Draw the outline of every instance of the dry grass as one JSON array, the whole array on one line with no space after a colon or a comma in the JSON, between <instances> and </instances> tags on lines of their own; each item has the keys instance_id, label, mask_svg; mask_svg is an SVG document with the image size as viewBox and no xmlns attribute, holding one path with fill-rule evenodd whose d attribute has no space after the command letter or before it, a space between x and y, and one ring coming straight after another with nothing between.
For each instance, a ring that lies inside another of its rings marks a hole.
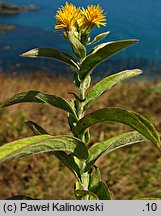
<instances>
[{"instance_id":1,"label":"dry grass","mask_svg":"<svg viewBox=\"0 0 161 216\"><path fill-rule=\"evenodd\" d=\"M97 163L102 172L102 178L106 181L113 192L115 199L138 199L144 197L161 197L161 154L151 143L147 143L135 145L131 147L127 147L110 154L108 157L101 158ZM45 155L32 156L3 164L0 168L0 200L18 194L24 194L36 197L40 199L74 199L73 190L74 176L55 158L51 155L43 154ZM46 129L51 135L66 134L71 133L66 120L66 113L50 106L38 104L20 104L0 111L0 138L1 144L20 138L32 135L32 133L26 128L23 122L27 120L32 120L36 122ZM118 106L134 110L142 114L150 120L160 132L161 130L161 81L151 82L144 80L137 82L133 81L122 84L112 89L95 102L88 112L108 106ZM50 77L43 73L39 74L34 73L34 76L29 75L17 76L0 74L0 80L1 84L0 89L0 100L1 102L21 91L36 90L47 92L63 97L69 100L72 96L67 93L75 90L71 81L65 78L59 77ZM112 123L101 124L91 127L92 143L99 140L100 141L129 130L129 127L120 124Z\"/></svg>"}]
</instances>

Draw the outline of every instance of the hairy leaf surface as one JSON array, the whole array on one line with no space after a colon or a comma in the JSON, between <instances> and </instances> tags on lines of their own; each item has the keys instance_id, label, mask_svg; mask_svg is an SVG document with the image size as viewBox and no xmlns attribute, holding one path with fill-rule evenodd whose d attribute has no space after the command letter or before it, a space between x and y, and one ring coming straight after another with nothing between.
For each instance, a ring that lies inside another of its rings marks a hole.
<instances>
[{"instance_id":1,"label":"hairy leaf surface","mask_svg":"<svg viewBox=\"0 0 161 216\"><path fill-rule=\"evenodd\" d=\"M38 91L27 91L29 92L25 92L19 93L14 96L10 99L5 102L2 106L3 107L7 107L16 104L26 102L44 103L48 104L55 107L59 108L71 114L76 117L76 115L73 109L69 103L64 99L60 97L58 97L54 95L49 94L40 92Z\"/></svg>"},{"instance_id":2,"label":"hairy leaf surface","mask_svg":"<svg viewBox=\"0 0 161 216\"><path fill-rule=\"evenodd\" d=\"M76 60L73 57L66 53L54 48L36 48L34 49L33 49L24 53L21 55L22 57L39 58L50 58L58 60L70 65L78 69L79 67Z\"/></svg>"},{"instance_id":3,"label":"hairy leaf surface","mask_svg":"<svg viewBox=\"0 0 161 216\"><path fill-rule=\"evenodd\" d=\"M130 132L124 133L120 135L116 136L104 141L96 143L89 149L89 157L86 163L86 167L85 169L86 171L90 169L94 164L99 157L100 159L100 157L108 154L120 148L130 145L138 143L145 141L147 141L147 138L143 136L143 135L136 131L132 131L134 132Z\"/></svg>"},{"instance_id":4,"label":"hairy leaf surface","mask_svg":"<svg viewBox=\"0 0 161 216\"><path fill-rule=\"evenodd\" d=\"M104 32L96 36L93 40L94 41L89 42L88 45L91 45L96 43L106 37L110 32L111 31L106 31L108 32Z\"/></svg>"},{"instance_id":5,"label":"hairy leaf surface","mask_svg":"<svg viewBox=\"0 0 161 216\"><path fill-rule=\"evenodd\" d=\"M78 135L83 133L87 128L97 123L103 122L106 121L113 121L122 123L127 125L131 127L139 132L143 135L153 143L160 149L161 145L160 140L160 138L156 130L152 124L145 118L139 114L125 109L112 107L113 108L107 108L101 109L87 115L78 121L77 125L75 130Z\"/></svg>"},{"instance_id":6,"label":"hairy leaf surface","mask_svg":"<svg viewBox=\"0 0 161 216\"><path fill-rule=\"evenodd\" d=\"M138 41L139 40L120 40L122 41L117 41L104 43L99 45L95 47L91 53L87 55L85 59L83 61L80 68L79 76L82 81L86 76L90 74L94 68L96 66L102 62L116 53L132 45Z\"/></svg>"},{"instance_id":7,"label":"hairy leaf surface","mask_svg":"<svg viewBox=\"0 0 161 216\"><path fill-rule=\"evenodd\" d=\"M35 136L18 140L4 145L0 147L0 163L8 161L13 159L18 158L29 155L32 155L40 153L58 151L65 151L73 153L73 154L79 158L86 159L87 159L88 155L88 151L84 143L83 143L78 139L73 137L67 136L58 136L42 135L38 135L40 136Z\"/></svg>"},{"instance_id":8,"label":"hairy leaf surface","mask_svg":"<svg viewBox=\"0 0 161 216\"><path fill-rule=\"evenodd\" d=\"M86 96L86 99L84 103L85 109L87 109L90 105L91 103L97 99L106 91L125 80L126 80L134 76L136 76L142 73L142 71L138 69L133 69L135 70L126 70L113 75L107 77L102 80L93 86L90 90Z\"/></svg>"},{"instance_id":9,"label":"hairy leaf surface","mask_svg":"<svg viewBox=\"0 0 161 216\"><path fill-rule=\"evenodd\" d=\"M76 54L76 56L82 59L86 56L86 49L82 43L74 36L72 32L69 32L68 34L68 38L72 45L74 53Z\"/></svg>"},{"instance_id":10,"label":"hairy leaf surface","mask_svg":"<svg viewBox=\"0 0 161 216\"><path fill-rule=\"evenodd\" d=\"M70 169L79 180L81 180L81 177L80 170L74 159L72 154L68 155L66 152L60 151L55 151L51 153L56 157L65 165ZM49 134L43 129L43 128L34 122L32 121L29 121L25 122L26 126L33 131L35 135Z\"/></svg>"}]
</instances>

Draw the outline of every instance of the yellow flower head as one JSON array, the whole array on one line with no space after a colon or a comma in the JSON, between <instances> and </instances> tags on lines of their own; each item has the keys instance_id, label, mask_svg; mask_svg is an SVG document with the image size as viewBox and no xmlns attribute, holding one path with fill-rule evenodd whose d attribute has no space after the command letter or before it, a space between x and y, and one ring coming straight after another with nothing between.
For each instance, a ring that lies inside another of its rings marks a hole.
<instances>
[{"instance_id":1,"label":"yellow flower head","mask_svg":"<svg viewBox=\"0 0 161 216\"><path fill-rule=\"evenodd\" d=\"M87 9L81 8L83 9L78 8L71 3L66 2L65 6L62 6L57 12L55 17L57 22L55 25L55 29L59 30L63 29L65 30L64 35L65 38L68 38L68 32L72 32L72 33L79 41L85 45L90 41L90 33L92 29L95 25L100 28L100 25L106 26L106 18L104 14L103 13L103 9L98 5L91 5L87 7Z\"/></svg>"},{"instance_id":2,"label":"yellow flower head","mask_svg":"<svg viewBox=\"0 0 161 216\"><path fill-rule=\"evenodd\" d=\"M95 24L96 25L100 28L100 25L106 26L106 18L103 13L104 10L98 5L97 6L95 5L91 5L87 7L87 9L82 8L81 11L81 13L84 17L85 18L81 20L80 25L82 25L83 27L83 25L88 27L93 28ZM83 23L84 21L84 25Z\"/></svg>"},{"instance_id":3,"label":"yellow flower head","mask_svg":"<svg viewBox=\"0 0 161 216\"><path fill-rule=\"evenodd\" d=\"M80 17L81 16L80 13L80 9L75 6L71 3L66 2L65 6L63 8L63 6L58 10L56 15L55 17L57 21L56 26L55 24L55 29L63 29L67 31L70 31L75 25L75 24Z\"/></svg>"}]
</instances>

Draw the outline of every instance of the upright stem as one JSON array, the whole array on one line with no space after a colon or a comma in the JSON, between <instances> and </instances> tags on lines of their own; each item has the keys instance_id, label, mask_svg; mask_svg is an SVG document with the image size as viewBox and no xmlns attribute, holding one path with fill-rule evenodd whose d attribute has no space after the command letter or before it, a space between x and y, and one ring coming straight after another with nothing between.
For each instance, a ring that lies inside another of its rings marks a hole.
<instances>
[{"instance_id":1,"label":"upright stem","mask_svg":"<svg viewBox=\"0 0 161 216\"><path fill-rule=\"evenodd\" d=\"M84 85L84 81L83 80L80 84L79 91L79 95L80 101L78 101L78 108L77 106L78 119L81 119L84 115L84 108L83 101L85 98L85 90L86 90ZM80 160L79 162L81 171L81 176L82 180L81 185L81 189L86 190L84 191L88 191L89 181L89 176L87 172L84 172L85 165L86 165L84 160ZM79 137L82 141L83 143L85 139L84 140L85 133L84 135L83 133L81 137ZM87 194L86 196L82 198L88 200L89 196Z\"/></svg>"}]
</instances>

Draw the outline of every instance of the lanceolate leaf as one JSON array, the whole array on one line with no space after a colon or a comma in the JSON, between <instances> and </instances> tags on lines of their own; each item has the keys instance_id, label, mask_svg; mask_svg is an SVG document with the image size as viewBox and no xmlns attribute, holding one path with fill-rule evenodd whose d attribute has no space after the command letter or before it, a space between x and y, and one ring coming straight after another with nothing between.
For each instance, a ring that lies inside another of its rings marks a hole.
<instances>
[{"instance_id":1,"label":"lanceolate leaf","mask_svg":"<svg viewBox=\"0 0 161 216\"><path fill-rule=\"evenodd\" d=\"M95 194L99 199L104 200L111 200L112 198L112 194L107 186L105 182L101 181L101 176L99 168L95 167L94 172L91 173L90 178L89 187L89 191Z\"/></svg>"},{"instance_id":2,"label":"lanceolate leaf","mask_svg":"<svg viewBox=\"0 0 161 216\"><path fill-rule=\"evenodd\" d=\"M54 48L36 48L34 49L33 49L29 51L22 54L21 56L25 57L38 58L49 58L56 59L65 63L73 66L78 69L79 67L76 60L73 57L66 53Z\"/></svg>"},{"instance_id":3,"label":"lanceolate leaf","mask_svg":"<svg viewBox=\"0 0 161 216\"><path fill-rule=\"evenodd\" d=\"M35 135L41 135L48 134L48 132L46 131L40 126L36 123L32 121L28 121L24 123L26 124L25 125L33 132L34 132Z\"/></svg>"},{"instance_id":4,"label":"lanceolate leaf","mask_svg":"<svg viewBox=\"0 0 161 216\"><path fill-rule=\"evenodd\" d=\"M92 169L92 172L89 176L90 181L89 182L89 189L92 188L101 181L101 176L99 168L95 167L94 168L94 172ZM86 170L85 171L86 173Z\"/></svg>"},{"instance_id":5,"label":"lanceolate leaf","mask_svg":"<svg viewBox=\"0 0 161 216\"><path fill-rule=\"evenodd\" d=\"M112 199L112 195L109 189L104 181L100 181L99 183L98 181L98 185L97 183L92 189L91 187L90 192L94 193L98 198L100 200L110 200Z\"/></svg>"},{"instance_id":6,"label":"lanceolate leaf","mask_svg":"<svg viewBox=\"0 0 161 216\"><path fill-rule=\"evenodd\" d=\"M54 95L49 94L40 92L38 91L27 91L29 92L25 92L19 93L14 96L10 99L5 102L2 106L2 107L6 107L19 103L28 102L45 103L61 109L71 114L76 117L76 115L73 109L70 105L65 99L58 97Z\"/></svg>"},{"instance_id":7,"label":"lanceolate leaf","mask_svg":"<svg viewBox=\"0 0 161 216\"><path fill-rule=\"evenodd\" d=\"M69 32L68 34L68 38L72 45L74 53L80 58L83 59L86 55L86 50L83 44L74 36L72 32Z\"/></svg>"},{"instance_id":8,"label":"lanceolate leaf","mask_svg":"<svg viewBox=\"0 0 161 216\"><path fill-rule=\"evenodd\" d=\"M84 105L85 109L87 109L93 101L94 101L106 91L110 89L121 82L134 76L138 75L142 73L142 71L138 69L133 69L135 70L126 70L113 75L107 77L96 84L92 87L86 96L86 101L85 99Z\"/></svg>"},{"instance_id":9,"label":"lanceolate leaf","mask_svg":"<svg viewBox=\"0 0 161 216\"><path fill-rule=\"evenodd\" d=\"M143 125L144 124L152 134L155 138L155 139L159 141L158 144L158 148L160 149L161 148L160 137L158 133L156 131L154 127L151 123L152 122L146 121L148 120L144 118L144 117L137 113L135 113L135 116L139 119L140 123L141 121Z\"/></svg>"},{"instance_id":10,"label":"lanceolate leaf","mask_svg":"<svg viewBox=\"0 0 161 216\"><path fill-rule=\"evenodd\" d=\"M86 166L85 171L89 170L94 164L98 158L107 154L111 153L111 152L123 147L126 146L138 143L145 141L147 141L147 138L146 138L141 134L136 131L131 132L125 133L124 133L120 135L116 136L102 142L97 143L92 146L89 150L89 155L88 159L86 163Z\"/></svg>"},{"instance_id":11,"label":"lanceolate leaf","mask_svg":"<svg viewBox=\"0 0 161 216\"><path fill-rule=\"evenodd\" d=\"M111 31L106 31L108 32L104 32L96 36L93 40L94 41L89 42L87 45L91 45L96 43L107 36L110 32Z\"/></svg>"},{"instance_id":12,"label":"lanceolate leaf","mask_svg":"<svg viewBox=\"0 0 161 216\"><path fill-rule=\"evenodd\" d=\"M146 119L137 113L125 109L119 108L105 108L96 111L92 113L87 115L78 121L78 123L75 130L78 135L83 133L87 128L97 123L103 122L106 121L113 121L122 123L128 125L133 128L139 132L143 135L153 143L157 145L159 149L161 147L160 138L156 130L152 124Z\"/></svg>"},{"instance_id":13,"label":"lanceolate leaf","mask_svg":"<svg viewBox=\"0 0 161 216\"><path fill-rule=\"evenodd\" d=\"M24 156L37 154L46 152L59 151L65 151L73 153L73 154L79 158L86 159L87 159L88 155L88 151L84 143L83 144L80 140L73 137L67 136L58 136L42 135L38 135L40 136L35 136L28 138L21 139L4 145L0 147L0 163L8 161L13 159L22 157Z\"/></svg>"},{"instance_id":14,"label":"lanceolate leaf","mask_svg":"<svg viewBox=\"0 0 161 216\"><path fill-rule=\"evenodd\" d=\"M74 174L77 178L77 179L81 180L81 176L80 169L78 165L75 161L73 157L73 154L71 154L69 155L62 151L57 151L53 152L53 153L55 157L56 157L70 169Z\"/></svg>"},{"instance_id":15,"label":"lanceolate leaf","mask_svg":"<svg viewBox=\"0 0 161 216\"><path fill-rule=\"evenodd\" d=\"M79 180L81 180L81 177L80 170L74 159L72 154L68 155L68 154L62 151L55 151L51 153L56 157L70 169ZM37 135L48 134L43 128L34 122L32 121L29 121L25 122L25 123L29 129L31 129L34 133L35 134Z\"/></svg>"},{"instance_id":16,"label":"lanceolate leaf","mask_svg":"<svg viewBox=\"0 0 161 216\"><path fill-rule=\"evenodd\" d=\"M120 40L122 41L109 42L101 44L95 47L92 52L88 55L86 57L82 63L80 69L79 75L80 79L84 79L87 75L89 75L96 65L97 65L103 61L110 57L114 54L137 42L139 40Z\"/></svg>"}]
</instances>

